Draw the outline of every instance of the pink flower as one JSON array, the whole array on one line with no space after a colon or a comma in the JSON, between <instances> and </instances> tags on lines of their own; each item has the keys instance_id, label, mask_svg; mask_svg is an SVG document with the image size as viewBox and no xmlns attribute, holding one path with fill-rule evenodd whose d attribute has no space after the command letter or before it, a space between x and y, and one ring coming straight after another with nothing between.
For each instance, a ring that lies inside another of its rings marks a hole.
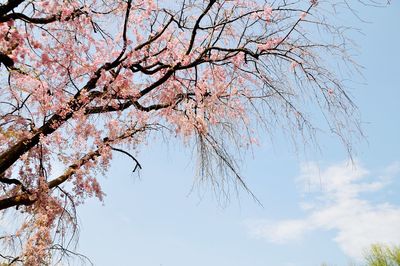
<instances>
[{"instance_id":1,"label":"pink flower","mask_svg":"<svg viewBox=\"0 0 400 266\"><path fill-rule=\"evenodd\" d=\"M273 38L271 39L270 39L264 43L258 45L258 48L261 50L269 50L275 48L276 46L282 42L282 38Z\"/></svg>"},{"instance_id":2,"label":"pink flower","mask_svg":"<svg viewBox=\"0 0 400 266\"><path fill-rule=\"evenodd\" d=\"M264 9L263 14L263 18L268 22L272 21L271 20L272 13L273 9L269 6L266 6Z\"/></svg>"},{"instance_id":3,"label":"pink flower","mask_svg":"<svg viewBox=\"0 0 400 266\"><path fill-rule=\"evenodd\" d=\"M51 59L49 57L47 53L42 53L41 58L43 64L45 65L51 63Z\"/></svg>"}]
</instances>

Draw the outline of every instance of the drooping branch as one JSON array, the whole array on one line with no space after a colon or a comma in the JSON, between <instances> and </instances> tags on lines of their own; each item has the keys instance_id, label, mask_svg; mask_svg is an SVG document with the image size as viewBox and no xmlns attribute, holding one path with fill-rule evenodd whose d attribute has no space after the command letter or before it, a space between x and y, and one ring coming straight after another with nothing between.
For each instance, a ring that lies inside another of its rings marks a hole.
<instances>
[{"instance_id":1,"label":"drooping branch","mask_svg":"<svg viewBox=\"0 0 400 266\"><path fill-rule=\"evenodd\" d=\"M112 150L117 151L126 155L132 159L135 163L135 167L134 167L133 171L134 173L137 169L141 170L142 168L141 164L139 162L133 155L126 151L122 149L113 147L110 146Z\"/></svg>"}]
</instances>

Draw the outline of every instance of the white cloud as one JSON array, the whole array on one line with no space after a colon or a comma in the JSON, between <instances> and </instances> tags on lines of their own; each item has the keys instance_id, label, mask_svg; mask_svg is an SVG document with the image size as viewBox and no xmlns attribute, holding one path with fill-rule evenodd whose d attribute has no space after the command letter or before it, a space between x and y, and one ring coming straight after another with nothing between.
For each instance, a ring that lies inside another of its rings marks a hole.
<instances>
[{"instance_id":1,"label":"white cloud","mask_svg":"<svg viewBox=\"0 0 400 266\"><path fill-rule=\"evenodd\" d=\"M251 232L253 236L266 238L270 241L276 243L284 243L291 240L298 239L302 237L304 233L308 229L309 225L306 220L289 220L283 221L279 223L273 223L269 221L263 220L255 220L251 221L247 221L246 223L249 228L251 228Z\"/></svg>"},{"instance_id":2,"label":"white cloud","mask_svg":"<svg viewBox=\"0 0 400 266\"><path fill-rule=\"evenodd\" d=\"M253 220L246 223L253 235L267 240L274 243L286 243L290 241L299 240L308 232L315 230L332 230L336 233L334 240L346 255L359 260L362 256L363 250L373 243L399 244L400 234L400 207L393 205L388 202L374 203L366 197L373 192L377 192L386 188L400 171L400 163L395 163L386 168L381 175L375 178L357 162L353 164L347 162L328 167L322 171L315 163L309 163L302 165L298 182L302 189L304 197L311 198L311 200L301 202L300 207L306 212L306 217L301 219L291 219L274 222L262 220Z\"/></svg>"}]
</instances>

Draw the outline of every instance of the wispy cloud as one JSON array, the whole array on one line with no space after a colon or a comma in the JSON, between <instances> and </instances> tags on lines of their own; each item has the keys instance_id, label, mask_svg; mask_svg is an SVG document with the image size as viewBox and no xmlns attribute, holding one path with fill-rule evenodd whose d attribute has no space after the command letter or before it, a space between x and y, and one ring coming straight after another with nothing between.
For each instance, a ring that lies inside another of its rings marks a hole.
<instances>
[{"instance_id":1,"label":"wispy cloud","mask_svg":"<svg viewBox=\"0 0 400 266\"><path fill-rule=\"evenodd\" d=\"M320 169L316 163L307 163L301 166L301 173L298 179L304 197L308 199L300 204L306 215L302 218L277 221L255 220L245 222L254 236L263 238L274 243L286 243L291 241L300 240L308 233L315 230L333 230L336 234L334 239L346 255L359 260L362 256L363 250L373 243L379 242L391 244L399 244L400 234L400 207L387 202L377 203L371 200L372 192L381 192L391 184L400 171L400 163L395 163L389 166L379 175L374 175L358 163L352 164L347 162Z\"/></svg>"}]
</instances>

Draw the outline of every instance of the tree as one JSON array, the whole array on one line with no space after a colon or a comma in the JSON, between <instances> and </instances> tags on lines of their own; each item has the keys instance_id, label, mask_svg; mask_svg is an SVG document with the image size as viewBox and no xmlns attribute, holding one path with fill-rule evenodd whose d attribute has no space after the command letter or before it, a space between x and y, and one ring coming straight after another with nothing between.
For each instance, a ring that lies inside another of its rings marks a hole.
<instances>
[{"instance_id":1,"label":"tree","mask_svg":"<svg viewBox=\"0 0 400 266\"><path fill-rule=\"evenodd\" d=\"M313 138L315 130L311 114L318 114L326 120L328 129L335 134L350 148L352 134L358 130L356 109L347 93L347 88L342 80L346 77L335 75L337 67L330 66L325 58L335 58L343 73L344 68L353 69L351 58L347 55L350 43L345 33L349 28L329 24L329 10L348 9L347 3L338 1L267 1L217 0L203 1L185 0L177 1L87 0L41 1L7 0L0 5L0 60L1 64L0 143L0 211L21 217L22 223L1 238L10 249L3 249L8 254L0 254L10 262L19 262L25 265L50 264L69 252L70 239L74 237L77 225L75 207L91 196L104 199L98 176L106 173L114 152L124 153L134 164L134 172L142 167L134 154L139 145L153 132L181 138L184 142L195 144L199 155L199 175L203 181L210 181L214 187L223 189L230 182L240 185L250 192L239 173L232 147L242 148L254 142L254 127L260 125L267 133L279 126L294 138L306 141ZM53 168L55 163L65 168L59 176Z\"/></svg>"},{"instance_id":2,"label":"tree","mask_svg":"<svg viewBox=\"0 0 400 266\"><path fill-rule=\"evenodd\" d=\"M349 263L349 266L354 266L358 265L367 266L400 266L400 247L391 245L381 244L372 244L369 248L365 250L364 255L364 262L361 264L353 262L354 263ZM325 263L322 263L321 266L329 266Z\"/></svg>"},{"instance_id":3,"label":"tree","mask_svg":"<svg viewBox=\"0 0 400 266\"><path fill-rule=\"evenodd\" d=\"M392 246L380 244L373 244L367 251L365 255L366 265L369 266L400 266L400 247L398 246Z\"/></svg>"}]
</instances>

